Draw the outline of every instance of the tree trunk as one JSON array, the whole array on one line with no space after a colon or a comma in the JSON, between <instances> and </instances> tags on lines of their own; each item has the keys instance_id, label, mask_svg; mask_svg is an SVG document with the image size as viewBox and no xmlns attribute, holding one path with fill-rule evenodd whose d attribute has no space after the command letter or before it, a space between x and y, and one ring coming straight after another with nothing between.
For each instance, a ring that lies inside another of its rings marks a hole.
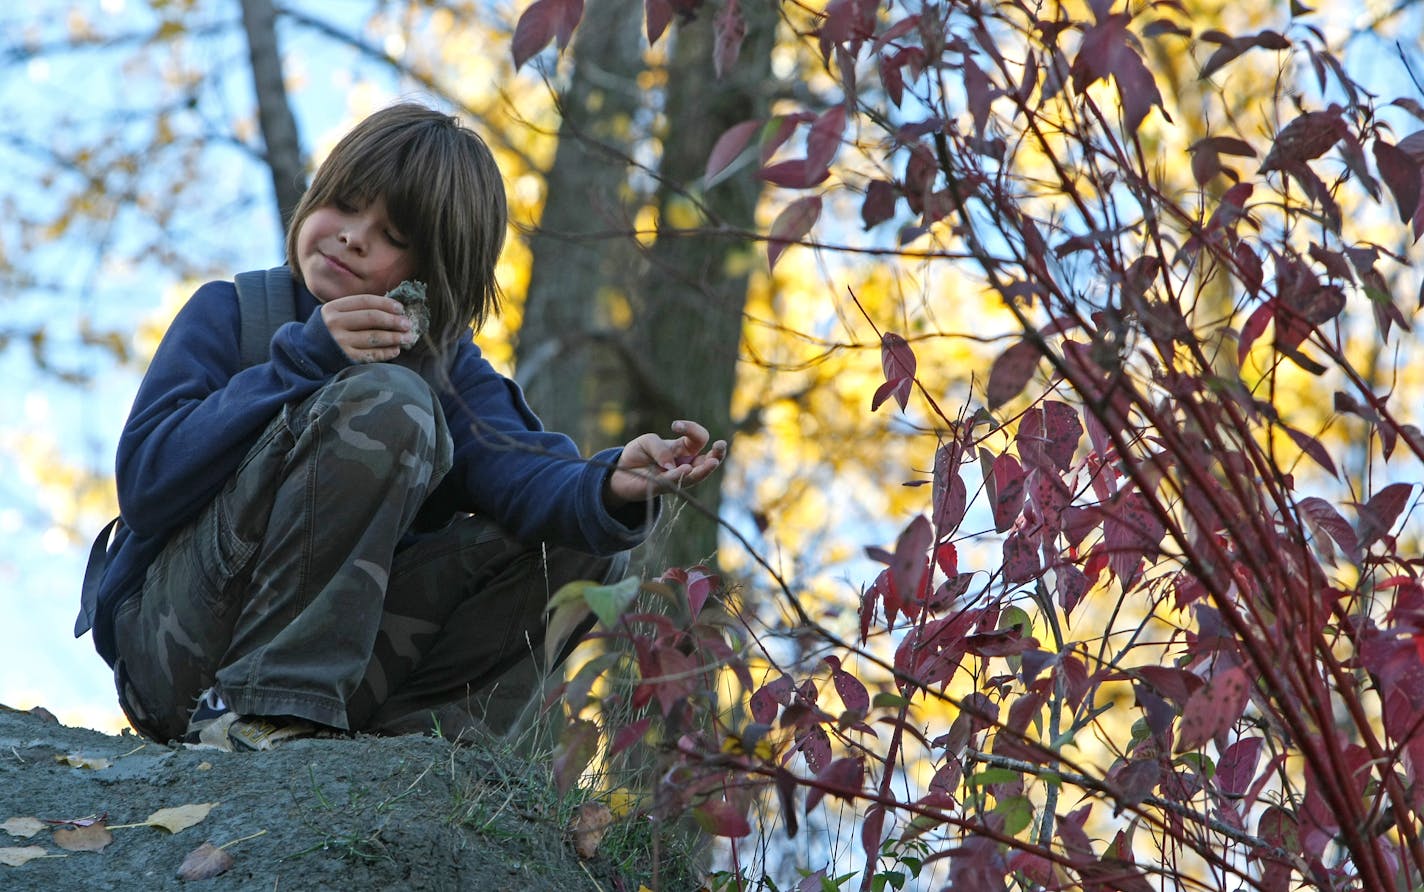
<instances>
[{"instance_id":1,"label":"tree trunk","mask_svg":"<svg viewBox=\"0 0 1424 892\"><path fill-rule=\"evenodd\" d=\"M266 150L266 160L271 176L282 229L284 233L297 204L305 190L305 170L297 128L285 87L276 32L276 13L272 0L242 0L242 19L247 38L258 107L259 120Z\"/></svg>"},{"instance_id":2,"label":"tree trunk","mask_svg":"<svg viewBox=\"0 0 1424 892\"><path fill-rule=\"evenodd\" d=\"M540 223L530 240L531 272L516 352L517 376L533 407L550 427L569 433L587 453L621 442L622 363L618 356L618 328L627 323L628 293L633 286L637 257L625 234L630 228L627 196L629 136L639 104L637 76L643 69L640 30L640 0L591 0L575 39L572 79L561 100L562 118L555 160L546 177L546 196Z\"/></svg>"},{"instance_id":3,"label":"tree trunk","mask_svg":"<svg viewBox=\"0 0 1424 892\"><path fill-rule=\"evenodd\" d=\"M678 229L690 199L681 190L701 178L709 152L722 133L739 122L767 116L771 98L771 53L775 40L777 13L775 4L743 3L748 32L736 65L717 80L713 67L714 28L711 15L678 26L665 106L667 117L657 203L660 225L639 292L632 354L657 374L639 377L640 388L629 403L626 433L664 429L676 417L702 421L716 436L731 436L731 399L736 380L749 269L764 256L755 245L735 234L754 229L754 213L762 189L754 167L747 167L700 195L708 215L691 228ZM716 558L720 476L692 492L708 513L687 509L657 542L645 548L643 563L651 570Z\"/></svg>"}]
</instances>

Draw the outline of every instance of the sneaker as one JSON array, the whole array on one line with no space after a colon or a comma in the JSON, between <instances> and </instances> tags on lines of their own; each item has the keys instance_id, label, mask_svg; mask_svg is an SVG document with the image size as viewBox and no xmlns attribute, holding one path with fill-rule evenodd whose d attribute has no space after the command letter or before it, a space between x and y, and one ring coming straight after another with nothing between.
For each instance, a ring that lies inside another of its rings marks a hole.
<instances>
[{"instance_id":1,"label":"sneaker","mask_svg":"<svg viewBox=\"0 0 1424 892\"><path fill-rule=\"evenodd\" d=\"M227 706L218 692L210 688L200 698L191 716L183 742L191 746L213 748L231 752L248 752L269 750L289 740L315 736L318 730L315 725L298 718L283 718L240 715Z\"/></svg>"}]
</instances>

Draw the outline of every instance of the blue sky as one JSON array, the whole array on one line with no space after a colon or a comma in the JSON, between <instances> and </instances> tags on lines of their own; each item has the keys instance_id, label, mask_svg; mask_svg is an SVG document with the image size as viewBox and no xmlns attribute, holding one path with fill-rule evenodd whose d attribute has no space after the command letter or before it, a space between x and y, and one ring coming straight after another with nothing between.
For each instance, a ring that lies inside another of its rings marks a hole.
<instances>
[{"instance_id":1,"label":"blue sky","mask_svg":"<svg viewBox=\"0 0 1424 892\"><path fill-rule=\"evenodd\" d=\"M136 329L162 320L191 287L172 266L154 260L145 240L162 237L194 267L217 276L282 262L281 242L265 170L247 152L215 139L191 174L176 155L161 157L124 184L138 193L162 195L175 188L190 188L191 208L162 226L136 213L80 224L52 243L29 245L6 213L0 221L0 257L19 257L36 281L23 288L7 281L0 334L43 328L56 371L37 370L27 341L12 338L0 354L0 490L0 703L21 709L42 705L68 723L114 730L123 725L107 668L86 637L75 641L72 631L90 535L108 519L101 504L63 524L70 499L64 483L47 483L33 473L51 456L70 469L104 476L111 472L114 446L142 372L84 344L84 328L121 331L140 353ZM201 96L203 112L217 125L250 115L252 96L236 2L208 0L183 21L191 27L212 26L213 34L189 41L181 57L163 58L122 46L9 59L0 73L0 102L10 113L0 127L0 206L40 213L60 202L71 181L43 182L38 153L123 143L95 137L113 128L113 114L174 99L163 74L182 67L210 65ZM356 58L317 35L287 26L280 33L303 87L292 96L306 148L320 145L346 124ZM4 43L26 34L41 45L61 40L84 22L103 35L154 27L147 4L126 0L52 1L7 5L0 15ZM378 4L361 0L293 4L356 31ZM360 73L365 89L395 97L409 91L381 71ZM65 382L62 371L83 372L82 386ZM202 126L196 115L179 124Z\"/></svg>"}]
</instances>

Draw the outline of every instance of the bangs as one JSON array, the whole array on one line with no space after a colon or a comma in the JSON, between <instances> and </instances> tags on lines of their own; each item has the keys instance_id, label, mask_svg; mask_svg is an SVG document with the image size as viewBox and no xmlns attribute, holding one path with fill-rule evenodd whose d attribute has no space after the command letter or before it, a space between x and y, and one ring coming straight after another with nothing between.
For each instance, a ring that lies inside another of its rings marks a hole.
<instances>
[{"instance_id":1,"label":"bangs","mask_svg":"<svg viewBox=\"0 0 1424 892\"><path fill-rule=\"evenodd\" d=\"M383 200L391 222L412 245L422 267L431 258L439 221L447 218L452 197L448 189L440 188L448 163L451 147L438 126L393 128L390 132L373 132L349 147L351 151L323 166L313 188L315 204L328 204L337 200L346 200L363 206L378 199Z\"/></svg>"}]
</instances>

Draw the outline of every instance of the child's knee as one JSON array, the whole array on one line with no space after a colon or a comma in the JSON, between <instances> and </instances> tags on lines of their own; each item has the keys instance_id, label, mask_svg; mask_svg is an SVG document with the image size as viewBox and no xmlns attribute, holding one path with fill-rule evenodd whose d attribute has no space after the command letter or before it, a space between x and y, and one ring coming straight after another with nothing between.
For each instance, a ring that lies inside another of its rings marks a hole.
<instances>
[{"instance_id":1,"label":"child's knee","mask_svg":"<svg viewBox=\"0 0 1424 892\"><path fill-rule=\"evenodd\" d=\"M337 374L323 390L335 390L343 401L370 402L377 406L413 404L438 407L438 402L432 389L419 374L405 367L389 363L369 363L350 366Z\"/></svg>"},{"instance_id":2,"label":"child's knee","mask_svg":"<svg viewBox=\"0 0 1424 892\"><path fill-rule=\"evenodd\" d=\"M311 405L307 423L325 427L333 435L327 440L335 449L365 465L384 457L399 467L429 464L435 476L443 475L451 460L452 443L440 403L432 388L414 371L387 363L354 366L344 370L321 390Z\"/></svg>"}]
</instances>

